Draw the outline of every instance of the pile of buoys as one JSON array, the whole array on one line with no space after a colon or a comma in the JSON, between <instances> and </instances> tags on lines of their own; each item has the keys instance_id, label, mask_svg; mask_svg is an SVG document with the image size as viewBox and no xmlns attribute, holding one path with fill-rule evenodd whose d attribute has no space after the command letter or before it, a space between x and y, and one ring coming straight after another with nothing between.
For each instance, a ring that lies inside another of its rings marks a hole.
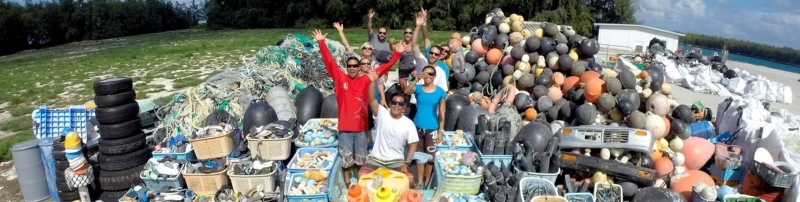
<instances>
[{"instance_id":1,"label":"pile of buoys","mask_svg":"<svg viewBox=\"0 0 800 202\"><path fill-rule=\"evenodd\" d=\"M702 120L694 117L695 110L686 105L679 105L672 95L672 88L665 80L665 68L656 65L643 70L633 69L605 69L594 59L599 50L599 44L595 39L583 37L570 26L544 22L532 31L523 27L524 18L516 14L506 15L497 8L487 15L486 21L469 34L461 38L461 44L470 50L464 54L465 63L462 68L454 66L454 78L463 85L462 89L453 89L454 92L470 92L467 99L461 97L447 102L467 105L462 100L468 100L472 107L486 109L493 116L497 108L509 106L518 112L522 126L543 121L548 122L553 133L566 126L595 125L609 125L649 130L655 139L649 163L662 179L669 175L680 174L684 177L671 180L671 190L686 196L685 190L691 190L691 186L699 182L708 183L709 174L698 171L711 157L714 147L707 139L693 137L689 125ZM476 122L471 117L462 124L462 116L484 114L484 110L462 109L454 129L474 131ZM541 135L527 135L535 138Z\"/></svg>"}]
</instances>

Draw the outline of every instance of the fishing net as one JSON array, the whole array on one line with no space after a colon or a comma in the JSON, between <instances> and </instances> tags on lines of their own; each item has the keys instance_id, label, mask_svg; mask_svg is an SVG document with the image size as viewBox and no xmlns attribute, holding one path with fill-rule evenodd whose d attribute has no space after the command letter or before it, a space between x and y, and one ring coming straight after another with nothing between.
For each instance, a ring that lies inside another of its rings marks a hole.
<instances>
[{"instance_id":1,"label":"fishing net","mask_svg":"<svg viewBox=\"0 0 800 202\"><path fill-rule=\"evenodd\" d=\"M158 109L158 115L162 122L159 126L167 131L168 136L174 136L178 134L189 135L202 127L204 120L216 110L223 110L239 121L252 100L265 97L270 88L281 87L294 96L307 86L313 85L325 94L333 93L334 86L333 82L325 68L316 41L301 34L289 34L276 45L271 45L259 49L256 54L250 57L242 56L242 66L229 69L211 77L197 86L189 88L173 97L171 101ZM343 45L337 41L326 39L326 44L339 67L343 67L346 56L346 51ZM242 126L240 121L237 125Z\"/></svg>"}]
</instances>

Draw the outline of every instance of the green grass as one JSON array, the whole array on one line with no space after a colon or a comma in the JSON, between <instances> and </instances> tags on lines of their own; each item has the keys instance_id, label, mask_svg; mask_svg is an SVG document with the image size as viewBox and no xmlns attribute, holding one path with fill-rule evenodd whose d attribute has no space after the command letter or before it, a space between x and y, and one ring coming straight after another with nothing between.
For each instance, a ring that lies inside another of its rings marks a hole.
<instances>
[{"instance_id":1,"label":"green grass","mask_svg":"<svg viewBox=\"0 0 800 202\"><path fill-rule=\"evenodd\" d=\"M274 44L288 33L300 33L311 37L311 29L264 29L242 30L219 30L211 31L196 29L174 31L103 40L78 42L39 50L33 50L7 56L0 57L0 68L3 72L0 76L0 105L7 103L7 107L1 110L9 113L13 118L0 125L0 131L17 132L16 136L0 140L0 152L7 152L12 145L31 138L30 119L24 116L40 105L62 107L71 104L81 104L93 98L92 83L99 79L115 76L132 77L136 83L135 89L138 93L137 98L153 98L151 94L167 91L172 92L201 83L204 79L225 69L241 65L241 56L252 56L259 48ZM352 46L357 47L367 40L366 29L349 29L345 31ZM451 32L430 32L430 38L436 44L444 43L450 38ZM173 88L169 89L151 82L157 78L172 79ZM340 41L336 29L324 29L330 39ZM391 30L388 35L402 41L402 30ZM0 160L7 160L10 155L1 154ZM170 100L168 96L159 100Z\"/></svg>"}]
</instances>

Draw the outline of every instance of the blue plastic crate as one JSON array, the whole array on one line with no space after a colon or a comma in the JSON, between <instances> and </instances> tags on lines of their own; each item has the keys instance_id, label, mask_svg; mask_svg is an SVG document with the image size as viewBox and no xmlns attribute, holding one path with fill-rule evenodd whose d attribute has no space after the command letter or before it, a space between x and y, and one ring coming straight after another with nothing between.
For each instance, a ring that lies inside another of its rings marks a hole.
<instances>
[{"instance_id":1,"label":"blue plastic crate","mask_svg":"<svg viewBox=\"0 0 800 202\"><path fill-rule=\"evenodd\" d=\"M726 185L734 187L742 183L744 179L745 173L745 166L740 166L735 168L731 168L721 169L714 165L709 167L709 172L717 185Z\"/></svg>"},{"instance_id":2,"label":"blue plastic crate","mask_svg":"<svg viewBox=\"0 0 800 202\"><path fill-rule=\"evenodd\" d=\"M452 150L463 151L470 151L474 145L473 141L465 132L464 134L466 139L467 145L455 146L437 144L436 143L437 151L448 151ZM443 137L445 135L455 135L455 131L444 131Z\"/></svg>"},{"instance_id":3,"label":"blue plastic crate","mask_svg":"<svg viewBox=\"0 0 800 202\"><path fill-rule=\"evenodd\" d=\"M301 173L308 169L302 168L298 168L293 166L297 162L299 157L304 154L310 153L314 153L316 151L326 151L330 152L335 156L334 160L327 165L323 170L330 171L335 161L339 159L338 150L337 148L298 148L296 152L287 166L289 172L296 173Z\"/></svg>"},{"instance_id":4,"label":"blue plastic crate","mask_svg":"<svg viewBox=\"0 0 800 202\"><path fill-rule=\"evenodd\" d=\"M324 189L320 189L326 192L318 194L298 195L294 195L288 192L287 190L286 195L289 202L308 202L327 201L329 198L327 190L329 190L331 180L329 178L326 183L326 187ZM295 173L290 171L291 172L287 175L290 176L287 180L288 184L287 189L290 189L294 186L294 177L302 177L303 173Z\"/></svg>"},{"instance_id":5,"label":"blue plastic crate","mask_svg":"<svg viewBox=\"0 0 800 202\"><path fill-rule=\"evenodd\" d=\"M33 120L33 127L34 137L38 139L46 137L60 137L63 130L69 128L77 132L85 143L87 140L87 130L86 125L88 120L95 116L95 110L91 109L87 110L84 105L72 105L65 109L49 108L42 104L38 109L33 110L31 115Z\"/></svg>"},{"instance_id":6,"label":"blue plastic crate","mask_svg":"<svg viewBox=\"0 0 800 202\"><path fill-rule=\"evenodd\" d=\"M152 158L157 159L162 159L167 156L172 156L179 160L197 160L197 158L194 152L193 148L192 148L187 151L183 153L163 153L153 152L152 154Z\"/></svg>"},{"instance_id":7,"label":"blue plastic crate","mask_svg":"<svg viewBox=\"0 0 800 202\"><path fill-rule=\"evenodd\" d=\"M485 156L480 156L481 160L485 163L483 164L487 164L490 162L494 162L494 164L500 166L499 162L500 163L502 163L502 165L509 166L511 166L512 155L487 155Z\"/></svg>"}]
</instances>

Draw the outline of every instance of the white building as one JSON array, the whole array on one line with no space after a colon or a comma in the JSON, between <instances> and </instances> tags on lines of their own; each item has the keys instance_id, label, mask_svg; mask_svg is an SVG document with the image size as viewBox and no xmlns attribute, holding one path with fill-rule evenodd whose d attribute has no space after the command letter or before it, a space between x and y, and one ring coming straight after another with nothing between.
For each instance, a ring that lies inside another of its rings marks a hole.
<instances>
[{"instance_id":1,"label":"white building","mask_svg":"<svg viewBox=\"0 0 800 202\"><path fill-rule=\"evenodd\" d=\"M630 24L595 23L594 25L598 27L597 37L602 49L608 47L629 47L631 51L635 51L637 46L641 46L644 51L654 37L664 41L666 41L666 49L670 51L675 51L678 47L679 37L685 36L684 34L663 30L642 25Z\"/></svg>"}]
</instances>

